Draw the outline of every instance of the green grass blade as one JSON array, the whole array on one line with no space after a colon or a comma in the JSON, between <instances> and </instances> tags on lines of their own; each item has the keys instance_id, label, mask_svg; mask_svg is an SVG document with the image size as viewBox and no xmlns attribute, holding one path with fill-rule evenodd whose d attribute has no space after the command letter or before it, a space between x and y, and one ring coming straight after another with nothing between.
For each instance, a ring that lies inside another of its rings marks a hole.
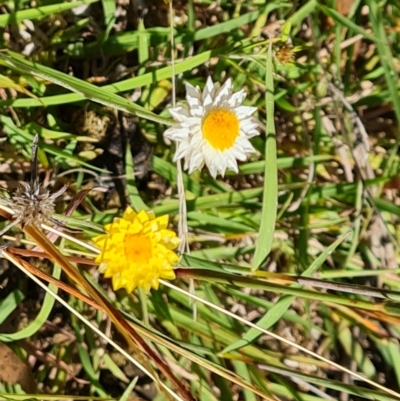
<instances>
[{"instance_id":1,"label":"green grass blade","mask_svg":"<svg viewBox=\"0 0 400 401\"><path fill-rule=\"evenodd\" d=\"M339 340L348 356L354 360L359 368L365 375L367 377L371 379L374 378L377 372L370 358L366 354L359 342L354 336L349 327L343 327L343 324L338 326L337 335L337 339Z\"/></svg>"},{"instance_id":2,"label":"green grass blade","mask_svg":"<svg viewBox=\"0 0 400 401\"><path fill-rule=\"evenodd\" d=\"M25 296L22 291L16 289L6 296L4 299L0 300L0 324L2 324L7 318L16 308L20 302L22 302L25 297Z\"/></svg>"},{"instance_id":3,"label":"green grass blade","mask_svg":"<svg viewBox=\"0 0 400 401\"><path fill-rule=\"evenodd\" d=\"M306 18L315 10L318 4L318 0L310 0L305 3L300 9L295 12L287 19L286 23L291 25L294 28L300 25L303 21Z\"/></svg>"},{"instance_id":4,"label":"green grass blade","mask_svg":"<svg viewBox=\"0 0 400 401\"><path fill-rule=\"evenodd\" d=\"M175 165L156 156L153 156L153 169L156 173L172 182L176 185L177 179L177 169ZM204 191L202 187L195 179L188 175L189 174L184 173L183 176L185 190L191 192L197 196L202 195Z\"/></svg>"},{"instance_id":5,"label":"green grass blade","mask_svg":"<svg viewBox=\"0 0 400 401\"><path fill-rule=\"evenodd\" d=\"M107 39L112 28L116 20L116 4L114 0L102 0L102 3L104 15L104 21L106 28L104 33L102 36L101 40L103 41Z\"/></svg>"},{"instance_id":6,"label":"green grass blade","mask_svg":"<svg viewBox=\"0 0 400 401\"><path fill-rule=\"evenodd\" d=\"M397 398L384 393L380 391L351 384L344 383L343 381L334 380L315 376L297 371L293 369L285 368L268 367L267 370L280 374L289 378L291 377L298 378L307 383L311 383L319 387L326 388L334 390L364 398L368 400L391 401L397 401ZM270 390L279 391L276 393L285 397L290 395L287 391L278 390L276 384L268 384L267 386ZM314 397L310 398L305 398L309 395L305 394L303 399L313 401L322 400L328 398L318 398Z\"/></svg>"},{"instance_id":7,"label":"green grass blade","mask_svg":"<svg viewBox=\"0 0 400 401\"><path fill-rule=\"evenodd\" d=\"M233 365L235 369L236 373L243 377L249 381L251 381L250 375L247 364L243 362L239 361L232 361ZM245 401L257 401L257 399L256 395L252 392L248 390L244 390L244 397Z\"/></svg>"},{"instance_id":8,"label":"green grass blade","mask_svg":"<svg viewBox=\"0 0 400 401\"><path fill-rule=\"evenodd\" d=\"M378 40L377 40L376 44L380 62L383 68L388 90L390 94L390 101L392 102L397 121L400 121L400 97L398 89L399 76L393 60L397 57L392 54L391 47L388 40L386 30L384 23L383 7L373 0L366 0L369 8L369 15L374 35ZM397 126L396 135L396 142L391 150L389 160L382 175L386 176L391 168L400 145L400 130Z\"/></svg>"},{"instance_id":9,"label":"green grass blade","mask_svg":"<svg viewBox=\"0 0 400 401\"><path fill-rule=\"evenodd\" d=\"M28 326L17 332L8 334L0 334L0 341L7 342L11 342L20 340L32 337L38 330L40 330L48 318L53 308L55 302L55 298L53 296L46 292L43 302L43 304L38 315L36 317ZM61 269L55 264L53 272L53 278L59 279L61 275ZM55 293L57 293L58 289L54 284L49 284L49 288Z\"/></svg>"},{"instance_id":10,"label":"green grass blade","mask_svg":"<svg viewBox=\"0 0 400 401\"><path fill-rule=\"evenodd\" d=\"M18 24L25 20L34 20L43 19L49 16L69 10L82 5L89 4L99 1L97 0L80 0L82 1L67 2L45 6L37 7L19 11L13 13L0 15L0 27L4 27L9 24Z\"/></svg>"},{"instance_id":11,"label":"green grass blade","mask_svg":"<svg viewBox=\"0 0 400 401\"><path fill-rule=\"evenodd\" d=\"M257 323L257 325L265 329L268 329L276 323L289 308L295 298L295 295L284 295L279 299ZM302 275L306 277L310 277L326 260L339 245L349 236L349 232L340 237L332 244L322 252ZM259 330L251 328L242 339L226 348L223 352L226 353L231 352L254 342L261 334ZM299 285L293 285L293 287L299 287Z\"/></svg>"},{"instance_id":12,"label":"green grass blade","mask_svg":"<svg viewBox=\"0 0 400 401\"><path fill-rule=\"evenodd\" d=\"M142 210L148 210L149 208L142 199L136 186L135 179L134 162L130 147L128 142L126 147L125 160L126 179L128 195L131 203L131 205L136 212L140 212Z\"/></svg>"},{"instance_id":13,"label":"green grass blade","mask_svg":"<svg viewBox=\"0 0 400 401\"><path fill-rule=\"evenodd\" d=\"M355 32L361 35L365 38L371 41L377 43L381 40L376 36L372 35L368 33L358 25L347 18L334 9L327 7L321 4L318 4L318 8L325 14L333 19L342 25Z\"/></svg>"},{"instance_id":14,"label":"green grass blade","mask_svg":"<svg viewBox=\"0 0 400 401\"><path fill-rule=\"evenodd\" d=\"M34 137L34 134L26 131L16 126L13 121L10 117L4 115L0 115L0 121L3 125L4 129L10 137L14 137L19 143L22 143L30 147ZM75 163L100 172L106 172L106 170L101 169L91 165L81 160L77 157L64 151L53 145L45 144L47 143L42 142L39 147L46 152L63 159L71 161Z\"/></svg>"},{"instance_id":15,"label":"green grass blade","mask_svg":"<svg viewBox=\"0 0 400 401\"><path fill-rule=\"evenodd\" d=\"M86 89L90 91L93 87L97 88L96 93L106 99L107 105L110 98L115 99L112 94L120 92L130 91L136 88L155 83L163 79L167 79L171 77L171 67L169 66L155 70L143 75L110 85L99 88L79 80L77 80L79 84L83 83ZM0 106L25 107L42 107L76 102L86 99L85 94L78 91L75 93L44 97L37 99L32 99L0 100ZM209 61L211 57L218 56L224 49L218 49L216 50L209 50L179 62L175 63L175 73L178 74L189 71ZM23 62L21 68L30 74L29 70L36 65L22 58ZM137 113L137 111L130 101L122 101L122 110L127 107L134 110L127 112ZM169 125L173 123L169 120L157 117L160 123ZM54 73L55 71L42 66L45 72ZM122 98L117 97L119 102ZM66 75L62 73L62 78ZM135 107L139 110L139 105ZM153 116L154 114L146 112Z\"/></svg>"},{"instance_id":16,"label":"green grass blade","mask_svg":"<svg viewBox=\"0 0 400 401\"><path fill-rule=\"evenodd\" d=\"M29 61L9 51L8 54L0 53L0 59L7 65L18 71L42 78L78 94L85 98L116 109L133 114L151 121L163 124L170 124L169 120L162 118L131 102L119 96L104 90L104 88L98 87L74 77L37 63Z\"/></svg>"},{"instance_id":17,"label":"green grass blade","mask_svg":"<svg viewBox=\"0 0 400 401\"><path fill-rule=\"evenodd\" d=\"M266 103L267 123L266 130L265 161L264 180L263 195L262 218L256 248L252 265L253 270L258 269L268 255L271 249L277 211L277 193L278 189L277 174L277 165L275 129L274 118L274 87L273 76L272 53L272 44L270 43L267 60L266 73L266 93L265 97Z\"/></svg>"}]
</instances>

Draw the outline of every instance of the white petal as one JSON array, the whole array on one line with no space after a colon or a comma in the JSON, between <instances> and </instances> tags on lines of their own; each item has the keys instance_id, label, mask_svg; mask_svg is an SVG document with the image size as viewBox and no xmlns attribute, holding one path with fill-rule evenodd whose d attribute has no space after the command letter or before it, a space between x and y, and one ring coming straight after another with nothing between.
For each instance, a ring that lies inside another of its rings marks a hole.
<instances>
[{"instance_id":1,"label":"white petal","mask_svg":"<svg viewBox=\"0 0 400 401\"><path fill-rule=\"evenodd\" d=\"M186 98L189 104L189 97L191 98L198 99L200 102L201 98L201 91L190 84L191 83L186 82L185 87L186 85Z\"/></svg>"},{"instance_id":2,"label":"white petal","mask_svg":"<svg viewBox=\"0 0 400 401\"><path fill-rule=\"evenodd\" d=\"M182 127L178 126L173 126L165 131L163 136L171 140L178 141L178 142L184 140L189 136L190 132L187 128Z\"/></svg>"},{"instance_id":3,"label":"white petal","mask_svg":"<svg viewBox=\"0 0 400 401\"><path fill-rule=\"evenodd\" d=\"M260 134L258 130L253 130L249 132L248 131L247 136L249 138L253 138L251 137L258 136Z\"/></svg>"},{"instance_id":4,"label":"white petal","mask_svg":"<svg viewBox=\"0 0 400 401\"><path fill-rule=\"evenodd\" d=\"M204 116L205 112L203 105L204 104L198 104L200 105L195 105L191 106L190 112L193 117L201 118Z\"/></svg>"},{"instance_id":5,"label":"white petal","mask_svg":"<svg viewBox=\"0 0 400 401\"><path fill-rule=\"evenodd\" d=\"M243 135L249 138L256 136L258 136L260 133L257 128L259 127L259 124L253 119L246 119L240 121L240 130Z\"/></svg>"},{"instance_id":6,"label":"white petal","mask_svg":"<svg viewBox=\"0 0 400 401\"><path fill-rule=\"evenodd\" d=\"M214 105L218 106L223 101L229 97L232 93L232 80L233 79L229 78L216 93L214 99Z\"/></svg>"},{"instance_id":7,"label":"white petal","mask_svg":"<svg viewBox=\"0 0 400 401\"><path fill-rule=\"evenodd\" d=\"M248 152L242 152L238 153L235 157L235 160L244 161L246 161L248 157L247 158L247 153L250 153Z\"/></svg>"},{"instance_id":8,"label":"white petal","mask_svg":"<svg viewBox=\"0 0 400 401\"><path fill-rule=\"evenodd\" d=\"M183 158L187 156L189 145L187 142L183 142L179 144L178 144L174 157L174 162Z\"/></svg>"},{"instance_id":9,"label":"white petal","mask_svg":"<svg viewBox=\"0 0 400 401\"><path fill-rule=\"evenodd\" d=\"M198 153L202 153L203 141L203 140L202 136L198 135L195 135L191 138L190 145L193 150L194 155L195 154Z\"/></svg>"},{"instance_id":10,"label":"white petal","mask_svg":"<svg viewBox=\"0 0 400 401\"><path fill-rule=\"evenodd\" d=\"M238 118L242 119L243 118L247 118L251 116L257 109L256 107L244 106L240 106L235 108L235 112L238 117Z\"/></svg>"},{"instance_id":11,"label":"white petal","mask_svg":"<svg viewBox=\"0 0 400 401\"><path fill-rule=\"evenodd\" d=\"M254 129L243 131L241 128L241 131L247 138L251 138L255 136L257 136L261 133L258 130Z\"/></svg>"},{"instance_id":12,"label":"white petal","mask_svg":"<svg viewBox=\"0 0 400 401\"><path fill-rule=\"evenodd\" d=\"M224 172L226 168L225 166L226 162L225 162L224 158L221 157L221 153L213 149L209 146L207 146L205 151L204 150L205 163L207 166L210 172L211 176L216 177L219 171Z\"/></svg>"},{"instance_id":13,"label":"white petal","mask_svg":"<svg viewBox=\"0 0 400 401\"><path fill-rule=\"evenodd\" d=\"M226 168L226 158L224 157L223 156L221 152L217 152L216 158L210 161L210 163L212 163L216 165L220 170L221 171L225 170Z\"/></svg>"},{"instance_id":14,"label":"white petal","mask_svg":"<svg viewBox=\"0 0 400 401\"><path fill-rule=\"evenodd\" d=\"M247 94L243 89L238 92L234 93L233 93L228 101L232 108L236 108L240 106L243 102L247 95Z\"/></svg>"},{"instance_id":15,"label":"white petal","mask_svg":"<svg viewBox=\"0 0 400 401\"><path fill-rule=\"evenodd\" d=\"M250 142L246 137L239 137L237 140L237 145L241 147L245 153L255 153L255 149L254 148Z\"/></svg>"},{"instance_id":16,"label":"white petal","mask_svg":"<svg viewBox=\"0 0 400 401\"><path fill-rule=\"evenodd\" d=\"M175 125L169 128L163 133L164 137L169 138L167 139L172 139L174 135L177 128L177 125Z\"/></svg>"},{"instance_id":17,"label":"white petal","mask_svg":"<svg viewBox=\"0 0 400 401\"><path fill-rule=\"evenodd\" d=\"M212 94L206 94L208 95L204 96L202 104L205 110L207 111L209 110L209 106L214 106Z\"/></svg>"},{"instance_id":18,"label":"white petal","mask_svg":"<svg viewBox=\"0 0 400 401\"><path fill-rule=\"evenodd\" d=\"M190 165L189 174L198 169L204 166L204 158L202 154L203 153L197 152L190 158Z\"/></svg>"},{"instance_id":19,"label":"white petal","mask_svg":"<svg viewBox=\"0 0 400 401\"><path fill-rule=\"evenodd\" d=\"M207 165L208 168L211 176L215 179L217 176L218 172L215 165Z\"/></svg>"},{"instance_id":20,"label":"white petal","mask_svg":"<svg viewBox=\"0 0 400 401\"><path fill-rule=\"evenodd\" d=\"M185 157L184 162L183 170L184 168L184 170L188 170L189 169L189 165L190 159L189 157Z\"/></svg>"},{"instance_id":21,"label":"white petal","mask_svg":"<svg viewBox=\"0 0 400 401\"><path fill-rule=\"evenodd\" d=\"M247 156L242 147L238 145L236 145L236 146L232 148L227 152L225 153L225 157L227 157L229 159L237 159L243 161L247 159Z\"/></svg>"},{"instance_id":22,"label":"white petal","mask_svg":"<svg viewBox=\"0 0 400 401\"><path fill-rule=\"evenodd\" d=\"M186 97L190 110L191 114L193 110L191 109L196 108L202 107L201 106L202 104L201 100L195 97L187 95L187 97Z\"/></svg>"},{"instance_id":23,"label":"white petal","mask_svg":"<svg viewBox=\"0 0 400 401\"><path fill-rule=\"evenodd\" d=\"M187 105L180 105L175 108L168 109L171 115L175 120L180 122L185 120L189 115L189 109Z\"/></svg>"},{"instance_id":24,"label":"white petal","mask_svg":"<svg viewBox=\"0 0 400 401\"><path fill-rule=\"evenodd\" d=\"M237 173L239 172L238 165L235 159L236 158L227 158L227 169L228 167L231 171L232 170Z\"/></svg>"},{"instance_id":25,"label":"white petal","mask_svg":"<svg viewBox=\"0 0 400 401\"><path fill-rule=\"evenodd\" d=\"M185 121L181 122L180 125L181 127L185 127L189 129L193 127L197 127L201 122L201 120L199 117L195 117L191 116L192 117L187 117Z\"/></svg>"},{"instance_id":26,"label":"white petal","mask_svg":"<svg viewBox=\"0 0 400 401\"><path fill-rule=\"evenodd\" d=\"M241 126L247 129L252 129L257 128L259 127L259 123L255 118L249 117L251 118L244 118L240 119Z\"/></svg>"},{"instance_id":27,"label":"white petal","mask_svg":"<svg viewBox=\"0 0 400 401\"><path fill-rule=\"evenodd\" d=\"M206 84L203 91L202 98L203 103L204 105L204 100L209 96L211 96L213 99L215 85L212 80L211 76L210 75L207 79Z\"/></svg>"}]
</instances>

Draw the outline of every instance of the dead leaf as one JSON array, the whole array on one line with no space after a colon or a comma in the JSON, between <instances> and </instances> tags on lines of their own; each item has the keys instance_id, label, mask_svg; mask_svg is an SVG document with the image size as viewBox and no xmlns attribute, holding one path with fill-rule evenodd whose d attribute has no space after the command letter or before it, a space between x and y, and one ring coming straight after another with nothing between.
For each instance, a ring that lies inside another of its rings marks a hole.
<instances>
[{"instance_id":1,"label":"dead leaf","mask_svg":"<svg viewBox=\"0 0 400 401\"><path fill-rule=\"evenodd\" d=\"M344 16L347 16L353 6L354 0L336 0L336 7L338 12Z\"/></svg>"},{"instance_id":2,"label":"dead leaf","mask_svg":"<svg viewBox=\"0 0 400 401\"><path fill-rule=\"evenodd\" d=\"M0 381L6 382L13 385L19 384L24 391L29 394L36 394L36 384L33 375L29 366L24 362L15 354L11 348L0 342Z\"/></svg>"}]
</instances>

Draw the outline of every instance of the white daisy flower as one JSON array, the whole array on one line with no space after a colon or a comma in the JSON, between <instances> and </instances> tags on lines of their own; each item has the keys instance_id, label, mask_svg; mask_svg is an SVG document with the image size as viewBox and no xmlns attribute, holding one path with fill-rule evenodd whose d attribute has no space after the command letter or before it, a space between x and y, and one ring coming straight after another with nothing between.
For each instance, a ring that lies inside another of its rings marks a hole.
<instances>
[{"instance_id":1,"label":"white daisy flower","mask_svg":"<svg viewBox=\"0 0 400 401\"><path fill-rule=\"evenodd\" d=\"M176 142L177 146L174 161L184 158L184 169L191 173L197 169L201 169L206 163L211 175L215 178L219 172L223 176L228 168L238 173L237 160L243 161L247 159L247 154L256 152L248 139L259 134L257 129L258 124L251 116L256 111L256 107L241 106L246 94L243 89L233 94L232 80L228 79L221 87L209 77L203 92L198 88L186 83L186 95L187 103L171 109L170 112L176 123L164 133L165 137Z\"/></svg>"}]
</instances>

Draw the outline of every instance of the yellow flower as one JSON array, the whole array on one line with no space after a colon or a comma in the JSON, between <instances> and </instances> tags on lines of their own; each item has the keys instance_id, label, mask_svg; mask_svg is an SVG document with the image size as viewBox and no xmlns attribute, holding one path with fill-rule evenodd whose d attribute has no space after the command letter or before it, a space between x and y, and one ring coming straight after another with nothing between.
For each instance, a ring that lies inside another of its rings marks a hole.
<instances>
[{"instance_id":1,"label":"yellow flower","mask_svg":"<svg viewBox=\"0 0 400 401\"><path fill-rule=\"evenodd\" d=\"M111 278L114 291L124 287L130 292L140 286L147 294L151 288L158 290L159 285L159 279L174 279L175 275L172 265L180 259L174 251L181 242L174 232L167 229L168 223L168 216L166 215L156 218L153 212L143 210L137 214L132 208L128 207L122 218L116 218L112 223L105 226L106 234L95 237L93 241L101 252L94 260L100 264L99 270L107 278Z\"/></svg>"}]
</instances>

